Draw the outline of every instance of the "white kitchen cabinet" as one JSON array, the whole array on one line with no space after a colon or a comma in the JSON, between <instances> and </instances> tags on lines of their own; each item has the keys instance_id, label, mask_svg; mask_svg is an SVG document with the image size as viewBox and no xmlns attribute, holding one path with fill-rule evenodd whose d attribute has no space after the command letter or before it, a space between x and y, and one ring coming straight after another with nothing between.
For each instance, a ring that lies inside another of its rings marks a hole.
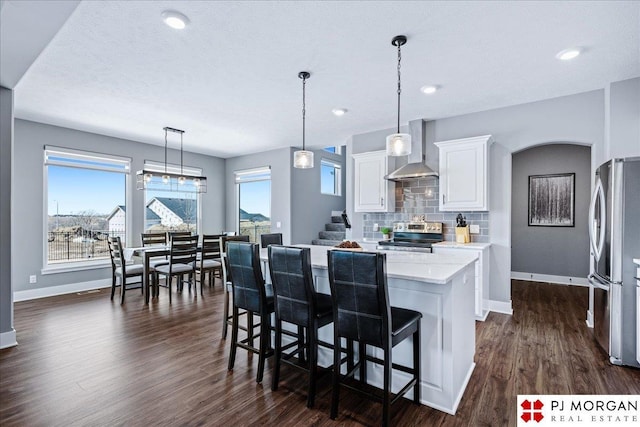
<instances>
[{"instance_id":1,"label":"white kitchen cabinet","mask_svg":"<svg viewBox=\"0 0 640 427\"><path fill-rule=\"evenodd\" d=\"M359 212L395 212L395 183L384 178L390 171L392 160L387 156L385 151L376 151L374 152L359 153L353 155L354 161L354 194L355 198L354 205L354 211Z\"/></svg>"},{"instance_id":2,"label":"white kitchen cabinet","mask_svg":"<svg viewBox=\"0 0 640 427\"><path fill-rule=\"evenodd\" d=\"M466 251L477 255L478 259L475 264L475 316L476 320L485 321L489 312L488 308L489 304L489 252L490 244L476 243L461 244L454 242L442 242L433 244L432 249L435 254L443 254L458 255Z\"/></svg>"},{"instance_id":3,"label":"white kitchen cabinet","mask_svg":"<svg viewBox=\"0 0 640 427\"><path fill-rule=\"evenodd\" d=\"M475 137L434 143L439 147L439 188L440 194L439 207L440 211L489 211L488 185L489 165L489 147L492 142L491 135Z\"/></svg>"}]
</instances>

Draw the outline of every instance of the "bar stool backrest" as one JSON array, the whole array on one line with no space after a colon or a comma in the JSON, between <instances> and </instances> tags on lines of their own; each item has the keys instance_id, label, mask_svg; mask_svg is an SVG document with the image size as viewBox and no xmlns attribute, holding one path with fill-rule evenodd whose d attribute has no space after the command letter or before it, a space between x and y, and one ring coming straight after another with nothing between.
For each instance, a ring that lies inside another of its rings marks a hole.
<instances>
[{"instance_id":1,"label":"bar stool backrest","mask_svg":"<svg viewBox=\"0 0 640 427\"><path fill-rule=\"evenodd\" d=\"M303 326L307 326L309 322L315 315L315 295L310 258L310 249L275 245L269 245L268 250L270 271L275 297L275 310L281 320Z\"/></svg>"},{"instance_id":2,"label":"bar stool backrest","mask_svg":"<svg viewBox=\"0 0 640 427\"><path fill-rule=\"evenodd\" d=\"M389 336L391 329L391 315L386 276L386 255L381 253L329 250L328 255L328 269L334 312L334 326L338 332L339 336L382 348L385 342L389 342Z\"/></svg>"},{"instance_id":3,"label":"bar stool backrest","mask_svg":"<svg viewBox=\"0 0 640 427\"><path fill-rule=\"evenodd\" d=\"M232 241L227 243L227 250L226 257L228 261L232 279L233 299L233 303L236 307L253 312L262 312L262 307L266 307L266 291L260 263L260 249L258 244L246 242Z\"/></svg>"}]
</instances>

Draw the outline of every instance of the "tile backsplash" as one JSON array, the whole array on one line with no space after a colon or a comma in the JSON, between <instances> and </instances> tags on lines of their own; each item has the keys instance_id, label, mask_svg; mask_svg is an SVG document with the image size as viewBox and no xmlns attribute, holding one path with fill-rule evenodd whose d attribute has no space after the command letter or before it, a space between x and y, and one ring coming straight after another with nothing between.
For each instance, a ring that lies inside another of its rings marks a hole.
<instances>
[{"instance_id":1,"label":"tile backsplash","mask_svg":"<svg viewBox=\"0 0 640 427\"><path fill-rule=\"evenodd\" d=\"M427 222L439 222L443 223L444 240L449 241L455 241L456 216L460 213L466 218L467 224L479 225L480 234L470 234L471 242L489 243L489 212L440 212L439 207L439 190L437 178L427 178L414 181L397 182L395 191L396 203L396 213L363 213L363 237L369 239L381 239L383 235L379 232L374 232L374 223L381 227L391 227L394 222L408 222L415 215L424 215Z\"/></svg>"}]
</instances>

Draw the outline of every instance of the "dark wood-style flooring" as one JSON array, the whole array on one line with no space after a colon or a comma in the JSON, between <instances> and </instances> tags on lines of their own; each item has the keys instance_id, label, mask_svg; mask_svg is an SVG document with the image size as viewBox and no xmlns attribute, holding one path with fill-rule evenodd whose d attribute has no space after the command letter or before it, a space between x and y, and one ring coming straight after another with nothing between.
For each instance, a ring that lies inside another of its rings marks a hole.
<instances>
[{"instance_id":1,"label":"dark wood-style flooring","mask_svg":"<svg viewBox=\"0 0 640 427\"><path fill-rule=\"evenodd\" d=\"M161 425L174 426L218 425L351 426L380 424L381 406L346 391L342 393L339 416L335 422L329 418L330 380L329 375L319 381L315 409L306 408L305 374L286 366L282 368L280 389L276 392L270 391L271 365L268 361L263 385L255 384L256 357L249 358L246 351L239 351L234 372L227 372L228 343L221 339L222 291L218 283L202 297L185 292L174 297L172 305L168 305L167 290L162 288L159 300L145 306L139 291L128 292L125 305L110 301L108 290L15 303L15 322L19 346L0 351L0 426L68 426ZM512 426L516 424L516 394L640 394L640 370L609 365L605 355L597 346L584 322L587 305L587 288L514 281L512 289L514 316L491 313L486 322L477 322L476 367L455 417L403 400L392 407L392 422L396 425L437 426Z\"/></svg>"}]
</instances>

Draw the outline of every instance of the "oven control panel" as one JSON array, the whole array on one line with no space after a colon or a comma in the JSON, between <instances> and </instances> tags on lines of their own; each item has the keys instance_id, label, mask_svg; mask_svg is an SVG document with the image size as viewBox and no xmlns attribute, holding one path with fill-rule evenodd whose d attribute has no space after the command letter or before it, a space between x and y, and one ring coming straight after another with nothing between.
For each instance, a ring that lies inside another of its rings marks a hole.
<instances>
[{"instance_id":1,"label":"oven control panel","mask_svg":"<svg viewBox=\"0 0 640 427\"><path fill-rule=\"evenodd\" d=\"M442 233L442 223L434 222L397 222L393 224L393 232L407 232L430 233Z\"/></svg>"}]
</instances>

